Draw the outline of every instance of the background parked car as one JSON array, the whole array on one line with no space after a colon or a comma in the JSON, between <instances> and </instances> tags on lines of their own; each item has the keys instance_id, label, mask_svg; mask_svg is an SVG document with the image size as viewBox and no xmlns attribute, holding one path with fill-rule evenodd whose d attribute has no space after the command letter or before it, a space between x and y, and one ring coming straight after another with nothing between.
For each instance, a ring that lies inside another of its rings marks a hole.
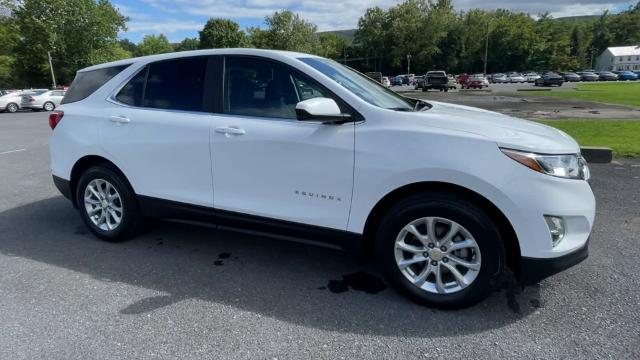
<instances>
[{"instance_id":1,"label":"background parked car","mask_svg":"<svg viewBox=\"0 0 640 360\"><path fill-rule=\"evenodd\" d=\"M403 85L403 81L404 77L403 75L397 75L399 76L395 76L392 81L392 86L399 86Z\"/></svg>"},{"instance_id":2,"label":"background parked car","mask_svg":"<svg viewBox=\"0 0 640 360\"><path fill-rule=\"evenodd\" d=\"M524 83L527 81L521 74L514 72L510 73L509 72L508 78L510 83Z\"/></svg>"},{"instance_id":3,"label":"background parked car","mask_svg":"<svg viewBox=\"0 0 640 360\"><path fill-rule=\"evenodd\" d=\"M565 72L561 75L563 76L565 82L577 82L581 81L581 79L580 75L579 75L574 72Z\"/></svg>"},{"instance_id":4,"label":"background parked car","mask_svg":"<svg viewBox=\"0 0 640 360\"><path fill-rule=\"evenodd\" d=\"M509 81L508 76L507 78L506 74L500 73L496 73L492 75L491 80L492 83L508 83Z\"/></svg>"},{"instance_id":5,"label":"background parked car","mask_svg":"<svg viewBox=\"0 0 640 360\"><path fill-rule=\"evenodd\" d=\"M31 94L22 95L21 100L21 107L31 109L35 111L43 110L48 111L53 111L60 103L65 94L65 90L51 90L49 91L39 92Z\"/></svg>"},{"instance_id":6,"label":"background parked car","mask_svg":"<svg viewBox=\"0 0 640 360\"><path fill-rule=\"evenodd\" d=\"M478 73L478 74L471 75L473 79L479 81L482 85L482 87L486 87L485 88L489 86L489 82L483 74Z\"/></svg>"},{"instance_id":7,"label":"background parked car","mask_svg":"<svg viewBox=\"0 0 640 360\"><path fill-rule=\"evenodd\" d=\"M466 74L460 74L458 77L458 81L460 84L462 89L479 89L483 88L483 84L481 80L471 75L464 73Z\"/></svg>"},{"instance_id":8,"label":"background parked car","mask_svg":"<svg viewBox=\"0 0 640 360\"><path fill-rule=\"evenodd\" d=\"M552 85L562 86L562 85L564 81L563 77L555 73L551 72L547 72L542 75L540 79L537 79L534 83L535 86L554 86Z\"/></svg>"},{"instance_id":9,"label":"background parked car","mask_svg":"<svg viewBox=\"0 0 640 360\"><path fill-rule=\"evenodd\" d=\"M382 84L387 87L390 87L391 85L391 81L390 83L389 77L383 76L382 79Z\"/></svg>"},{"instance_id":10,"label":"background parked car","mask_svg":"<svg viewBox=\"0 0 640 360\"><path fill-rule=\"evenodd\" d=\"M446 72L442 71L429 71L425 76L425 82L423 87L423 91L427 91L430 89L436 89L442 91L449 91L449 81Z\"/></svg>"},{"instance_id":11,"label":"background parked car","mask_svg":"<svg viewBox=\"0 0 640 360\"><path fill-rule=\"evenodd\" d=\"M524 75L524 76L527 82L532 83L536 80L540 78L540 75L537 73L533 72L529 72Z\"/></svg>"},{"instance_id":12,"label":"background parked car","mask_svg":"<svg viewBox=\"0 0 640 360\"><path fill-rule=\"evenodd\" d=\"M414 79L415 86L415 90L418 90L423 89L425 82L425 77L423 76L416 76Z\"/></svg>"},{"instance_id":13,"label":"background parked car","mask_svg":"<svg viewBox=\"0 0 640 360\"><path fill-rule=\"evenodd\" d=\"M599 75L593 72L583 72L579 75L581 76L581 81L598 81L599 79Z\"/></svg>"},{"instance_id":14,"label":"background parked car","mask_svg":"<svg viewBox=\"0 0 640 360\"><path fill-rule=\"evenodd\" d=\"M380 83L382 83L382 73L378 72L368 72L364 75L366 75L376 81Z\"/></svg>"},{"instance_id":15,"label":"background parked car","mask_svg":"<svg viewBox=\"0 0 640 360\"><path fill-rule=\"evenodd\" d=\"M601 81L614 81L618 80L618 75L608 71L603 71L598 73L600 82Z\"/></svg>"},{"instance_id":16,"label":"background parked car","mask_svg":"<svg viewBox=\"0 0 640 360\"><path fill-rule=\"evenodd\" d=\"M20 108L21 96L21 92L13 92L0 96L0 111L4 111L6 112L13 113L19 110Z\"/></svg>"},{"instance_id":17,"label":"background parked car","mask_svg":"<svg viewBox=\"0 0 640 360\"><path fill-rule=\"evenodd\" d=\"M631 81L633 81L638 79L638 75L631 71L622 71L618 74L618 80Z\"/></svg>"}]
</instances>

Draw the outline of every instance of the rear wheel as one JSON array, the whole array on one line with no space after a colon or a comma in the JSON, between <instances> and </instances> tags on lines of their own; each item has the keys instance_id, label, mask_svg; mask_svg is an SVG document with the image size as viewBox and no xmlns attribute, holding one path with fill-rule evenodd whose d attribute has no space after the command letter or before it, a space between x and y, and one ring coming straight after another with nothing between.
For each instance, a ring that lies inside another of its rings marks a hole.
<instances>
[{"instance_id":1,"label":"rear wheel","mask_svg":"<svg viewBox=\"0 0 640 360\"><path fill-rule=\"evenodd\" d=\"M460 308L470 306L485 298L493 288L493 279L501 272L503 259L500 233L493 221L483 210L466 199L454 194L427 193L404 199L391 208L383 219L376 237L376 251L386 275L391 284L412 300L422 304L439 308Z\"/></svg>"},{"instance_id":2,"label":"rear wheel","mask_svg":"<svg viewBox=\"0 0 640 360\"><path fill-rule=\"evenodd\" d=\"M55 104L51 102L45 102L43 105L43 109L46 111L53 111L55 108Z\"/></svg>"},{"instance_id":3,"label":"rear wheel","mask_svg":"<svg viewBox=\"0 0 640 360\"><path fill-rule=\"evenodd\" d=\"M76 191L76 201L83 220L92 233L104 240L112 242L117 242L129 239L135 235L141 227L142 219L136 197L129 185L120 173L108 165L99 165L86 170L79 179Z\"/></svg>"}]
</instances>

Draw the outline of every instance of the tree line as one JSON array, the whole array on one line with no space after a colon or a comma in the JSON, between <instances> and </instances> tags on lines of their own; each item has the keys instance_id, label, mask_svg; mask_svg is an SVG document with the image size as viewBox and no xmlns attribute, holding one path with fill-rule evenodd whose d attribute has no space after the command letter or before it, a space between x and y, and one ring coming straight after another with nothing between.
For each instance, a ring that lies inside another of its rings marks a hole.
<instances>
[{"instance_id":1,"label":"tree line","mask_svg":"<svg viewBox=\"0 0 640 360\"><path fill-rule=\"evenodd\" d=\"M188 50L233 47L249 47L298 51L336 59L362 71L380 71L388 74L406 72L410 63L411 72L421 73L431 69L440 69L452 72L482 72L486 63L488 72L515 70L565 70L591 67L591 61L609 46L640 45L640 3L616 15L605 13L597 17L554 19L547 14L537 16L506 10L482 10L456 11L451 0L407 0L386 10L378 7L368 8L359 20L352 40L337 34L317 31L317 26L289 10L278 11L264 18L264 26L243 29L231 19L209 19L197 36L172 45L164 34L146 36L138 43L118 38L118 34L126 30L127 18L107 0L0 0L0 88L50 87L49 55L59 84L70 84L78 69L95 64L137 56Z\"/></svg>"}]
</instances>

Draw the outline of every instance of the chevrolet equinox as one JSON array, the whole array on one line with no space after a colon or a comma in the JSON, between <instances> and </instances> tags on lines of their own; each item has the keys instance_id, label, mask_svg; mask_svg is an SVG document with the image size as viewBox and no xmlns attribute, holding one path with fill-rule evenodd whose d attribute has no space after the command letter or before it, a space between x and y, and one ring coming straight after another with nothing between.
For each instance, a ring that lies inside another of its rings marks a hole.
<instances>
[{"instance_id":1,"label":"chevrolet equinox","mask_svg":"<svg viewBox=\"0 0 640 360\"><path fill-rule=\"evenodd\" d=\"M509 267L524 285L534 283L584 260L588 254L587 245L595 215L595 200L588 182L589 170L576 142L563 132L544 125L470 107L407 98L397 94L356 71L331 60L302 53L249 49L215 49L156 55L102 64L79 70L60 107L48 117L52 133L50 144L53 181L62 194L69 198L92 233L107 241L122 241L136 235L147 218L185 219L214 223L217 227L290 238L320 241L375 257L392 285L414 301L439 308L459 308L474 304L488 295L497 277Z\"/></svg>"}]
</instances>

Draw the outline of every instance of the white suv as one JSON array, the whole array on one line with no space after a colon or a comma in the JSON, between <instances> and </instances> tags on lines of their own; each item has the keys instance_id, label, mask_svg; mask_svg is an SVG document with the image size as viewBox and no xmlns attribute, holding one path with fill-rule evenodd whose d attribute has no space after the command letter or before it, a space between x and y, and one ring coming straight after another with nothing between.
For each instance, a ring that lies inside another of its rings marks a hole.
<instances>
[{"instance_id":1,"label":"white suv","mask_svg":"<svg viewBox=\"0 0 640 360\"><path fill-rule=\"evenodd\" d=\"M575 141L564 133L543 125L469 107L404 98L361 74L328 59L301 53L248 49L219 49L156 55L94 66L79 71L58 110L50 115L52 171L56 186L79 210L86 225L97 236L108 241L121 241L137 234L146 218L179 218L214 223L221 227L293 238L319 240L376 257L391 283L411 299L432 306L453 308L467 306L483 299L491 290L493 281L507 266L527 285L576 264L588 256L587 243L594 219L595 200L587 180L590 172Z\"/></svg>"}]
</instances>

